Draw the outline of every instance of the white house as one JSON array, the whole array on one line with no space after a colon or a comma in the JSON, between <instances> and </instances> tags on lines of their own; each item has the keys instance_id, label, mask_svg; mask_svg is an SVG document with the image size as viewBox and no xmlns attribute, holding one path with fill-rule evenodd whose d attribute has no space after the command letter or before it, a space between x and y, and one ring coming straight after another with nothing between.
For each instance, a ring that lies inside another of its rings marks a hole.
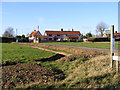
<instances>
[{"instance_id":1,"label":"white house","mask_svg":"<svg viewBox=\"0 0 120 90\"><path fill-rule=\"evenodd\" d=\"M72 39L79 39L80 34L81 35L80 31L72 31L74 30L70 31L63 31L63 29L60 30L62 31L45 31L45 32L47 36L47 40L57 40L61 39L59 40Z\"/></svg>"},{"instance_id":2,"label":"white house","mask_svg":"<svg viewBox=\"0 0 120 90\"><path fill-rule=\"evenodd\" d=\"M41 31L38 31L34 30L34 32L33 30L29 36L29 40L35 43L39 43L40 40L42 36L43 35L39 32Z\"/></svg>"}]
</instances>

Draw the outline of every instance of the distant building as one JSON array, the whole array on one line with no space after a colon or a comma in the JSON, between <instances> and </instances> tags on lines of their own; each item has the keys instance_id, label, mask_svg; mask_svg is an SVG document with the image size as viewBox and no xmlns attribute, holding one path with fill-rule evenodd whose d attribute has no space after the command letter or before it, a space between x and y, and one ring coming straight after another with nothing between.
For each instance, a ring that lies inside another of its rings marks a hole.
<instances>
[{"instance_id":1,"label":"distant building","mask_svg":"<svg viewBox=\"0 0 120 90\"><path fill-rule=\"evenodd\" d=\"M115 39L120 39L120 33L117 33L117 30L114 34ZM107 37L110 38L111 34L109 33L104 33L103 37Z\"/></svg>"},{"instance_id":2,"label":"distant building","mask_svg":"<svg viewBox=\"0 0 120 90\"><path fill-rule=\"evenodd\" d=\"M40 39L41 41L42 33L41 35L40 31L38 31L34 30L34 32L33 30L29 36L29 41L36 43L39 43Z\"/></svg>"},{"instance_id":3,"label":"distant building","mask_svg":"<svg viewBox=\"0 0 120 90\"><path fill-rule=\"evenodd\" d=\"M120 40L120 33L114 33L114 36L116 40Z\"/></svg>"},{"instance_id":4,"label":"distant building","mask_svg":"<svg viewBox=\"0 0 120 90\"><path fill-rule=\"evenodd\" d=\"M63 31L63 29L60 30L62 31L45 31L46 37L47 35L47 40L56 40L54 41L61 40L69 40L67 39L71 40L75 40L79 39L80 35L81 35L80 31L73 31L73 28L72 31Z\"/></svg>"},{"instance_id":5,"label":"distant building","mask_svg":"<svg viewBox=\"0 0 120 90\"><path fill-rule=\"evenodd\" d=\"M110 33L105 33L104 32L103 37L110 37Z\"/></svg>"}]
</instances>

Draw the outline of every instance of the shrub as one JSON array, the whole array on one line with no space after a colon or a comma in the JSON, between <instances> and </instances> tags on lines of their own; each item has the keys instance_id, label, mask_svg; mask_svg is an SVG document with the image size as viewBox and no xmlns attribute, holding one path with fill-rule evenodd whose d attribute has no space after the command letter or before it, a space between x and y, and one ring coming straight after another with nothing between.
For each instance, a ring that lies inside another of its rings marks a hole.
<instances>
[{"instance_id":1,"label":"shrub","mask_svg":"<svg viewBox=\"0 0 120 90\"><path fill-rule=\"evenodd\" d=\"M16 40L16 38L3 37L0 37L0 39L3 39L1 40L0 41L0 42L5 43L9 43L17 41Z\"/></svg>"},{"instance_id":2,"label":"shrub","mask_svg":"<svg viewBox=\"0 0 120 90\"><path fill-rule=\"evenodd\" d=\"M87 41L96 42L101 42L106 41L110 41L110 38L102 37L92 37L87 39L89 40Z\"/></svg>"}]
</instances>

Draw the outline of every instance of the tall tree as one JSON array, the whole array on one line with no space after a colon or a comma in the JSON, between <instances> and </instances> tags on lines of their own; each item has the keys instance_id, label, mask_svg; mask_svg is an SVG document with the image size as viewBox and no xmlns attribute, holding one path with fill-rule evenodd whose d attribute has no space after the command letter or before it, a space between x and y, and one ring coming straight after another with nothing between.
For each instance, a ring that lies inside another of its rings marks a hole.
<instances>
[{"instance_id":1,"label":"tall tree","mask_svg":"<svg viewBox=\"0 0 120 90\"><path fill-rule=\"evenodd\" d=\"M8 27L5 31L3 35L3 37L14 37L14 29L12 27Z\"/></svg>"},{"instance_id":2,"label":"tall tree","mask_svg":"<svg viewBox=\"0 0 120 90\"><path fill-rule=\"evenodd\" d=\"M96 31L100 33L101 36L103 36L103 32L106 31L104 30L108 28L107 24L106 24L103 22L99 23L96 27Z\"/></svg>"}]
</instances>

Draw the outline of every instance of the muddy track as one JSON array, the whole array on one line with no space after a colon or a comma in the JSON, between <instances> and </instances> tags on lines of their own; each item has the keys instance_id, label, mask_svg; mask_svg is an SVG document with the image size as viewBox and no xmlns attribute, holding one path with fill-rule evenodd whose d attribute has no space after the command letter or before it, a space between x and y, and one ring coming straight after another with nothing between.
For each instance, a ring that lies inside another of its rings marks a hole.
<instances>
[{"instance_id":1,"label":"muddy track","mask_svg":"<svg viewBox=\"0 0 120 90\"><path fill-rule=\"evenodd\" d=\"M63 57L65 57L65 56L61 54L57 54L49 58L44 58L39 60L35 60L35 61L40 62L53 61L55 61Z\"/></svg>"}]
</instances>

